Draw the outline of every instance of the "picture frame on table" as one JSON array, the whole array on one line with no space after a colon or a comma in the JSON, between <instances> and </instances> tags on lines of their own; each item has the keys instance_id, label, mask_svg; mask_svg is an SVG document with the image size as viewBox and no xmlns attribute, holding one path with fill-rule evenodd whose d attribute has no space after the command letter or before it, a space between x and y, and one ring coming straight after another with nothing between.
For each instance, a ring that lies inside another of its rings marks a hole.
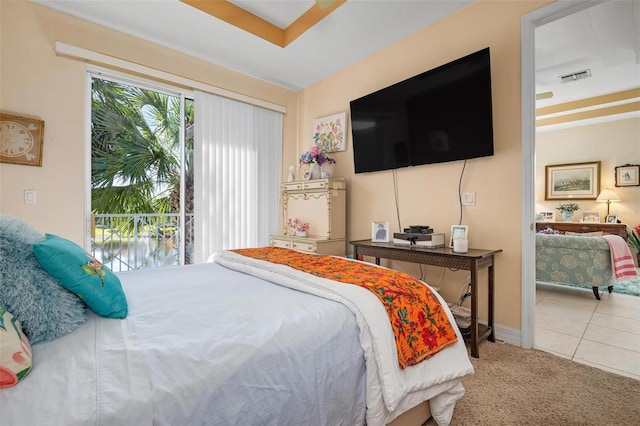
<instances>
[{"instance_id":1,"label":"picture frame on table","mask_svg":"<svg viewBox=\"0 0 640 426\"><path fill-rule=\"evenodd\" d=\"M615 167L615 187L634 186L640 186L640 165L624 164L626 165Z\"/></svg>"},{"instance_id":2,"label":"picture frame on table","mask_svg":"<svg viewBox=\"0 0 640 426\"><path fill-rule=\"evenodd\" d=\"M605 219L605 223L617 223L618 218L617 215L613 215L609 214L611 215L606 215Z\"/></svg>"},{"instance_id":3,"label":"picture frame on table","mask_svg":"<svg viewBox=\"0 0 640 426\"><path fill-rule=\"evenodd\" d=\"M595 200L600 192L601 161L593 162L550 165L545 166L545 200Z\"/></svg>"},{"instance_id":4,"label":"picture frame on table","mask_svg":"<svg viewBox=\"0 0 640 426\"><path fill-rule=\"evenodd\" d=\"M389 229L389 221L372 221L372 236L371 238L372 242L390 242Z\"/></svg>"},{"instance_id":5,"label":"picture frame on table","mask_svg":"<svg viewBox=\"0 0 640 426\"><path fill-rule=\"evenodd\" d=\"M468 239L468 226L462 225L452 225L451 227L450 242L449 247L453 249L453 240L456 239Z\"/></svg>"},{"instance_id":6,"label":"picture frame on table","mask_svg":"<svg viewBox=\"0 0 640 426\"><path fill-rule=\"evenodd\" d=\"M599 223L600 221L600 213L596 211L586 211L582 213L582 222L591 223Z\"/></svg>"},{"instance_id":7,"label":"picture frame on table","mask_svg":"<svg viewBox=\"0 0 640 426\"><path fill-rule=\"evenodd\" d=\"M555 212L553 211L540 211L536 216L536 221L539 222L551 222L555 221Z\"/></svg>"},{"instance_id":8,"label":"picture frame on table","mask_svg":"<svg viewBox=\"0 0 640 426\"><path fill-rule=\"evenodd\" d=\"M42 159L44 128L44 121L10 114L0 113L0 162L12 164L34 166L42 167Z\"/></svg>"}]
</instances>

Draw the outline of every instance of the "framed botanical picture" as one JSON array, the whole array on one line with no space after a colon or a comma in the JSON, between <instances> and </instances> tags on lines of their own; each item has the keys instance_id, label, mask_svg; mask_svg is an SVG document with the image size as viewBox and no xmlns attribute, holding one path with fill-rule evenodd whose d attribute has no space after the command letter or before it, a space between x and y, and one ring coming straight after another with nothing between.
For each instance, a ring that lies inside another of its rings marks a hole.
<instances>
[{"instance_id":1,"label":"framed botanical picture","mask_svg":"<svg viewBox=\"0 0 640 426\"><path fill-rule=\"evenodd\" d=\"M598 212L590 212L586 211L582 213L582 222L600 223L600 213Z\"/></svg>"},{"instance_id":2,"label":"framed botanical picture","mask_svg":"<svg viewBox=\"0 0 640 426\"><path fill-rule=\"evenodd\" d=\"M453 240L456 239L468 239L468 226L460 225L452 225L451 230L449 247L453 249Z\"/></svg>"},{"instance_id":3,"label":"framed botanical picture","mask_svg":"<svg viewBox=\"0 0 640 426\"><path fill-rule=\"evenodd\" d=\"M345 151L346 149L346 112L340 113L314 120L313 129L313 138L314 144L326 152Z\"/></svg>"},{"instance_id":4,"label":"framed botanical picture","mask_svg":"<svg viewBox=\"0 0 640 426\"><path fill-rule=\"evenodd\" d=\"M615 187L632 186L640 186L640 165L636 165L626 164L626 165L615 167Z\"/></svg>"},{"instance_id":5,"label":"framed botanical picture","mask_svg":"<svg viewBox=\"0 0 640 426\"><path fill-rule=\"evenodd\" d=\"M606 215L605 219L605 223L617 223L617 215Z\"/></svg>"},{"instance_id":6,"label":"framed botanical picture","mask_svg":"<svg viewBox=\"0 0 640 426\"><path fill-rule=\"evenodd\" d=\"M585 200L592 199L596 199L600 191L600 167L601 161L595 162L552 165L545 166L545 200L570 199L581 199Z\"/></svg>"},{"instance_id":7,"label":"framed botanical picture","mask_svg":"<svg viewBox=\"0 0 640 426\"><path fill-rule=\"evenodd\" d=\"M35 166L42 166L42 151L44 128L44 121L40 120L0 113L0 162L15 164Z\"/></svg>"},{"instance_id":8,"label":"framed botanical picture","mask_svg":"<svg viewBox=\"0 0 640 426\"><path fill-rule=\"evenodd\" d=\"M372 239L371 237L372 242L389 242L389 222L383 222L373 221L372 224Z\"/></svg>"}]
</instances>

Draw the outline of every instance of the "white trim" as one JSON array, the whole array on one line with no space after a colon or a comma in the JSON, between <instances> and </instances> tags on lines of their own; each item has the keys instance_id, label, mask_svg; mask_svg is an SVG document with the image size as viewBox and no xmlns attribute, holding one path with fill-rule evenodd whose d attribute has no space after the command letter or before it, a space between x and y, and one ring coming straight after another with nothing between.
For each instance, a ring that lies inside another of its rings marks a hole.
<instances>
[{"instance_id":1,"label":"white trim","mask_svg":"<svg viewBox=\"0 0 640 426\"><path fill-rule=\"evenodd\" d=\"M92 83L89 72L85 69L85 101L83 129L84 135L84 192L84 210L83 214L85 219L84 222L85 226L84 235L85 236L84 245L85 250L91 253L91 188L91 168L92 164L91 153L91 124L92 120L91 116L92 110L91 106L92 102L91 91Z\"/></svg>"},{"instance_id":2,"label":"white trim","mask_svg":"<svg viewBox=\"0 0 640 426\"><path fill-rule=\"evenodd\" d=\"M494 324L494 330L496 341L500 341L517 346L521 346L521 331L513 328L502 326L498 324Z\"/></svg>"},{"instance_id":3,"label":"white trim","mask_svg":"<svg viewBox=\"0 0 640 426\"><path fill-rule=\"evenodd\" d=\"M55 50L57 55L78 59L95 64L100 64L121 69L132 72L138 73L186 87L221 96L282 113L286 113L286 107L238 93L225 89L149 67L133 63L122 59L92 51L57 41L55 43Z\"/></svg>"},{"instance_id":4,"label":"white trim","mask_svg":"<svg viewBox=\"0 0 640 426\"><path fill-rule=\"evenodd\" d=\"M522 149L521 168L522 178L521 205L522 209L521 230L521 294L521 345L524 349L533 347L534 339L535 273L534 203L535 199L535 122L535 28L539 26L569 15L603 2L604 0L560 0L521 17L521 71L522 133Z\"/></svg>"}]
</instances>

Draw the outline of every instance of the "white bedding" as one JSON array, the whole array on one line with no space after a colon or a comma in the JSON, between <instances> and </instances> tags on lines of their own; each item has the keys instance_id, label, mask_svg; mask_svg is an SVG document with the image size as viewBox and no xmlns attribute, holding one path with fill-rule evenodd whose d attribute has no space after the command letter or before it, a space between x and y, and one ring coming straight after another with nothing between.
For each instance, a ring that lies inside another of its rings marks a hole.
<instances>
[{"instance_id":1,"label":"white bedding","mask_svg":"<svg viewBox=\"0 0 640 426\"><path fill-rule=\"evenodd\" d=\"M0 425L304 425L364 425L384 424L421 402L429 399L433 416L439 424L449 424L455 402L464 394L460 378L473 371L462 340L422 363L400 371L390 327L385 312L377 298L364 289L315 278L283 266L271 265L264 270L232 252L223 252L214 263L172 268L119 273L129 304L129 315L125 320L109 319L90 314L87 323L71 334L54 341L33 346L34 367L29 376L15 387L0 390ZM305 280L304 290L323 297L289 289L302 286L295 280ZM253 273L255 277L221 265ZM351 296L362 306L355 307Z\"/></svg>"},{"instance_id":2,"label":"white bedding","mask_svg":"<svg viewBox=\"0 0 640 426\"><path fill-rule=\"evenodd\" d=\"M240 425L363 424L365 411L364 362L362 350L358 343L358 326L350 311L338 303L287 289L215 264L204 264L183 267L123 273L119 275L129 303L129 315L125 320L105 319L91 314L88 322L73 333L55 341L33 346L34 368L27 378L14 387L0 390L0 425Z\"/></svg>"},{"instance_id":3,"label":"white bedding","mask_svg":"<svg viewBox=\"0 0 640 426\"><path fill-rule=\"evenodd\" d=\"M367 400L367 425L384 425L420 402L430 399L430 406L433 417L440 424L449 424L455 403L465 393L460 381L463 376L474 373L462 337L457 329L458 341L453 345L444 349L434 356L416 365L400 369L398 362L395 342L386 311L375 295L369 291L358 286L339 283L307 274L284 265L275 264L243 256L227 251L221 251L214 256L213 260L226 266L295 289L307 292L342 303L350 309L356 317L360 328L360 342L364 350L366 362ZM445 301L438 295L452 322L454 321Z\"/></svg>"}]
</instances>

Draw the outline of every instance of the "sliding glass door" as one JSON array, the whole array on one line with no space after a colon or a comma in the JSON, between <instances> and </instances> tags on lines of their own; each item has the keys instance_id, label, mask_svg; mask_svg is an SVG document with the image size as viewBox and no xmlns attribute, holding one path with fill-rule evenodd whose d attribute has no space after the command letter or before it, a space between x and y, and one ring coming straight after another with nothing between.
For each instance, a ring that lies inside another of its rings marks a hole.
<instances>
[{"instance_id":1,"label":"sliding glass door","mask_svg":"<svg viewBox=\"0 0 640 426\"><path fill-rule=\"evenodd\" d=\"M90 131L91 135L89 228L92 254L114 271L172 266L193 263L193 215L194 179L193 168L194 134L194 101L183 93L97 72L88 72L90 87Z\"/></svg>"}]
</instances>

